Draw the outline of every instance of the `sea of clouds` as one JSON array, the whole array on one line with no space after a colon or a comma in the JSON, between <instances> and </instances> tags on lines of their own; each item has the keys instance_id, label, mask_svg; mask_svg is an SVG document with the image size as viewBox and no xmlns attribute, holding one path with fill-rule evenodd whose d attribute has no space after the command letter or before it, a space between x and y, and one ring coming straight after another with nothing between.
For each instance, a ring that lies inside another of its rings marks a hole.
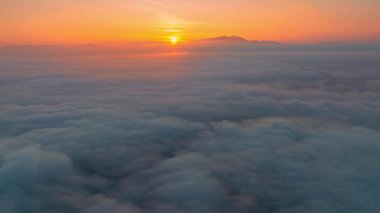
<instances>
[{"instance_id":1,"label":"sea of clouds","mask_svg":"<svg viewBox=\"0 0 380 213\"><path fill-rule=\"evenodd\" d=\"M49 213L72 212L99 213L270 213L319 213L356 212L377 213L380 209L380 51L346 50L273 50L247 51L211 49L159 50L150 47L147 54L135 50L87 46L83 47L9 47L0 49L0 213Z\"/></svg>"}]
</instances>

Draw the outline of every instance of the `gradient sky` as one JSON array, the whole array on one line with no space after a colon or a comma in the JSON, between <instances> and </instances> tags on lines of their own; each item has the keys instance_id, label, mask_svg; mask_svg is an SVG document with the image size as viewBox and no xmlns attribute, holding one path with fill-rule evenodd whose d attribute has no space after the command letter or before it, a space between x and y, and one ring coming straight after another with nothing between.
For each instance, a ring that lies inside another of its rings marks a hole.
<instances>
[{"instance_id":1,"label":"gradient sky","mask_svg":"<svg viewBox=\"0 0 380 213\"><path fill-rule=\"evenodd\" d=\"M359 41L367 41L380 40L380 1L376 0L232 0L86 0L68 0L64 1L52 0L0 0L0 45L19 44L58 44L112 42L139 41L164 41L174 35L179 36L181 40L189 40L224 35L236 35L255 40L275 40L285 42Z\"/></svg>"}]
</instances>

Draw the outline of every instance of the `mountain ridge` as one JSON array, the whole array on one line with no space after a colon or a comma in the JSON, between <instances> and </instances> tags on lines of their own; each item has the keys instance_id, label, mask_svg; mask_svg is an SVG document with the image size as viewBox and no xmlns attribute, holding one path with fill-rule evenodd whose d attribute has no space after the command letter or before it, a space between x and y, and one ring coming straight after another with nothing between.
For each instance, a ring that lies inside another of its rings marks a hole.
<instances>
[{"instance_id":1,"label":"mountain ridge","mask_svg":"<svg viewBox=\"0 0 380 213\"><path fill-rule=\"evenodd\" d=\"M219 37L214 37L201 40L200 41L218 42L223 43L243 43L261 45L282 45L282 43L276 41L262 40L248 40L242 37L238 36L217 36Z\"/></svg>"}]
</instances>

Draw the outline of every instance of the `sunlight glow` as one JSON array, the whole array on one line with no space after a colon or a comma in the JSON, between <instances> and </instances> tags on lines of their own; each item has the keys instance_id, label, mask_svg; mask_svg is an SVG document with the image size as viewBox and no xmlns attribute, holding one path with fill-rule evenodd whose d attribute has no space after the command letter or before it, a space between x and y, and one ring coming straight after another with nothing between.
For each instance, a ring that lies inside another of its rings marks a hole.
<instances>
[{"instance_id":1,"label":"sunlight glow","mask_svg":"<svg viewBox=\"0 0 380 213\"><path fill-rule=\"evenodd\" d=\"M342 1L310 0L286 0L278 1L250 0L222 1L214 0L191 1L187 0L109 0L71 0L65 1L29 0L0 0L0 19L6 21L0 21L0 46L19 44L33 45L46 44L68 45L134 42L162 42L168 45L177 44L183 44L192 41L231 35L243 37L249 40L255 40L276 41L286 43L351 42L365 42L378 41L380 37L380 11L380 0L354 0L346 1L342 7Z\"/></svg>"},{"instance_id":2,"label":"sunlight glow","mask_svg":"<svg viewBox=\"0 0 380 213\"><path fill-rule=\"evenodd\" d=\"M178 43L178 37L176 36L171 36L170 39L171 44L174 45Z\"/></svg>"}]
</instances>

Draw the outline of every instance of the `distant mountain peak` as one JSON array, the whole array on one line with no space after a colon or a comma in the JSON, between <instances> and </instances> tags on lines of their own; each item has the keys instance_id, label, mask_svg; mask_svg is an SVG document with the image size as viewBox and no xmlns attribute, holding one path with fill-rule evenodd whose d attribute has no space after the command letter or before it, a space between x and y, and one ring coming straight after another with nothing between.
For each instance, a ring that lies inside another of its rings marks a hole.
<instances>
[{"instance_id":1,"label":"distant mountain peak","mask_svg":"<svg viewBox=\"0 0 380 213\"><path fill-rule=\"evenodd\" d=\"M237 36L220 36L218 37L217 37L206 39L206 41L210 41L223 42L247 42L249 41L241 37Z\"/></svg>"},{"instance_id":2,"label":"distant mountain peak","mask_svg":"<svg viewBox=\"0 0 380 213\"><path fill-rule=\"evenodd\" d=\"M237 36L221 36L217 37L205 39L202 41L207 41L225 43L248 43L253 45L264 46L283 45L280 43L275 41L257 40L248 40L244 38Z\"/></svg>"}]
</instances>

